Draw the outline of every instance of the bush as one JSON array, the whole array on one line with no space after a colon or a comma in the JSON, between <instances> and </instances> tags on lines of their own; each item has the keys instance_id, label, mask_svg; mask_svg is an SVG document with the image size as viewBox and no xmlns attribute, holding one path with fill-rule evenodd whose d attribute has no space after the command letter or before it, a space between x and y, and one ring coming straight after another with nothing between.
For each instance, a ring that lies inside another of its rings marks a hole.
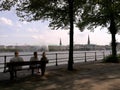
<instances>
[{"instance_id":1,"label":"bush","mask_svg":"<svg viewBox=\"0 0 120 90\"><path fill-rule=\"evenodd\" d=\"M108 63L118 63L120 61L119 57L120 59L120 55L116 57L112 55L110 55L106 57L103 59L103 62Z\"/></svg>"}]
</instances>

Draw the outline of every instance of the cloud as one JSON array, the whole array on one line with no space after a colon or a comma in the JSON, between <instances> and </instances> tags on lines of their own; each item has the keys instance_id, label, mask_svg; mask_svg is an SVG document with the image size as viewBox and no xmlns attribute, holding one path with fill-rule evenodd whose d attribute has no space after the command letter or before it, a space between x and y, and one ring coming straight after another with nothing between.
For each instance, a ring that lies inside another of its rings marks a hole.
<instances>
[{"instance_id":1,"label":"cloud","mask_svg":"<svg viewBox=\"0 0 120 90\"><path fill-rule=\"evenodd\" d=\"M40 31L38 29L34 28L30 28L26 31L33 33L38 33Z\"/></svg>"},{"instance_id":2,"label":"cloud","mask_svg":"<svg viewBox=\"0 0 120 90\"><path fill-rule=\"evenodd\" d=\"M24 25L27 25L29 23L25 21L20 22Z\"/></svg>"},{"instance_id":3,"label":"cloud","mask_svg":"<svg viewBox=\"0 0 120 90\"><path fill-rule=\"evenodd\" d=\"M17 20L19 19L15 19L17 18L12 16L15 14L11 13L6 14L2 13L0 19L0 24L1 30L0 29L1 36L0 34L1 40L2 42L11 43L15 44L16 43L25 44L23 43L31 44L44 45L42 44L51 45L59 45L60 39L62 40L62 45L69 45L69 30L51 30L48 26L49 22L46 21L44 22L39 21L35 22L25 22L27 21L21 22ZM74 28L74 44L87 44L88 34L90 37L91 44L108 44L111 40L111 39L110 35L108 35L106 30L98 28L93 32L92 33L88 30L84 30L83 32L79 32L81 31L77 28ZM120 40L119 36L116 36L118 42ZM6 27L8 26L13 26L11 27ZM14 38L14 42L13 40Z\"/></svg>"},{"instance_id":4,"label":"cloud","mask_svg":"<svg viewBox=\"0 0 120 90\"><path fill-rule=\"evenodd\" d=\"M69 38L68 31L58 30L45 30L44 32L37 34L32 35L32 37L34 40L35 41L40 43L40 44L44 43L42 44L51 45L51 44L54 45L58 45L61 37L62 43L63 45L67 45L69 41Z\"/></svg>"},{"instance_id":5,"label":"cloud","mask_svg":"<svg viewBox=\"0 0 120 90\"><path fill-rule=\"evenodd\" d=\"M36 40L39 40L44 39L43 36L36 35L32 35L32 38Z\"/></svg>"},{"instance_id":6,"label":"cloud","mask_svg":"<svg viewBox=\"0 0 120 90\"><path fill-rule=\"evenodd\" d=\"M22 28L22 26L18 21L16 24L17 29L18 28Z\"/></svg>"},{"instance_id":7,"label":"cloud","mask_svg":"<svg viewBox=\"0 0 120 90\"><path fill-rule=\"evenodd\" d=\"M0 35L0 38L4 38L8 37L8 35Z\"/></svg>"},{"instance_id":8,"label":"cloud","mask_svg":"<svg viewBox=\"0 0 120 90\"><path fill-rule=\"evenodd\" d=\"M13 22L11 20L4 17L1 17L0 20L1 23L4 24L11 26L13 26Z\"/></svg>"}]
</instances>

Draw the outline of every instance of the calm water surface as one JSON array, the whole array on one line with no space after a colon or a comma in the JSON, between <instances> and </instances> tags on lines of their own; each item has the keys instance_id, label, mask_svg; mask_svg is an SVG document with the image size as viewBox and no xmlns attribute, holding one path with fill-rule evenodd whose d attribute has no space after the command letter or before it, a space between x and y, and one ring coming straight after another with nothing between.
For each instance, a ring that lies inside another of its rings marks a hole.
<instances>
[{"instance_id":1,"label":"calm water surface","mask_svg":"<svg viewBox=\"0 0 120 90\"><path fill-rule=\"evenodd\" d=\"M84 62L85 57L85 53L86 53L86 57L91 57L92 55L92 58L91 59L87 59L89 62L89 60L93 60L95 57L95 52L96 52L96 56L102 56L103 58L103 54L106 56L110 54L110 51L78 51L74 51L74 58L79 59L75 62ZM46 55L49 60L49 62L52 62L48 64L48 66L51 65L55 65L56 63L55 64L56 60L55 62L56 58L56 53L57 55L57 59L60 60L65 61L60 63L62 64L65 63L67 63L69 55L69 51L59 51L55 52L46 52ZM4 56L8 56L6 58L6 62L9 62L10 61L10 57L11 59L14 55L14 52L1 52L0 55L0 72L3 71L3 68L1 68L5 66L1 63L4 63L5 58L4 57ZM22 58L23 56L24 61L29 61L31 56L33 56L33 52L19 52L19 54ZM42 52L38 52L38 57L40 60ZM80 57L82 60L79 60ZM53 62L55 63L52 63Z\"/></svg>"}]
</instances>

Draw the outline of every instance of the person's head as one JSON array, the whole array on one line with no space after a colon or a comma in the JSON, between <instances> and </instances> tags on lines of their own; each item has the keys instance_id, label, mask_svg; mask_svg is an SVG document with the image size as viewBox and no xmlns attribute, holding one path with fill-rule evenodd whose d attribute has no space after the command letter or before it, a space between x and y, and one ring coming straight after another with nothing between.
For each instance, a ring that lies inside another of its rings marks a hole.
<instances>
[{"instance_id":1,"label":"person's head","mask_svg":"<svg viewBox=\"0 0 120 90\"><path fill-rule=\"evenodd\" d=\"M15 57L19 56L19 52L17 51L14 52Z\"/></svg>"},{"instance_id":2,"label":"person's head","mask_svg":"<svg viewBox=\"0 0 120 90\"><path fill-rule=\"evenodd\" d=\"M32 53L34 54L34 57L37 57L37 52Z\"/></svg>"},{"instance_id":3,"label":"person's head","mask_svg":"<svg viewBox=\"0 0 120 90\"><path fill-rule=\"evenodd\" d=\"M44 51L42 54L43 57L46 57L46 55Z\"/></svg>"}]
</instances>

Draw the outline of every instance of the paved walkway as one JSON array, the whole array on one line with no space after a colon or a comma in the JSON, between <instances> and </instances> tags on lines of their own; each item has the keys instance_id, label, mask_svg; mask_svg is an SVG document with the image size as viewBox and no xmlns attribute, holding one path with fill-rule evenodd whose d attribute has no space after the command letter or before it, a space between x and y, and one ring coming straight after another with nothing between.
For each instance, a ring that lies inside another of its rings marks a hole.
<instances>
[{"instance_id":1,"label":"paved walkway","mask_svg":"<svg viewBox=\"0 0 120 90\"><path fill-rule=\"evenodd\" d=\"M9 74L4 74L6 75L0 74L0 90L120 90L120 64L106 63L108 64L102 63L98 63L100 62L94 63L96 62L91 62L89 63L85 63L75 64L74 68L76 68L72 71L68 71L66 65L62 65L57 67L48 67L46 72L45 76L42 77L38 74L37 74L33 76L30 75L30 71L25 71L22 73L19 72L18 77L16 80L12 81L9 80Z\"/></svg>"}]
</instances>

